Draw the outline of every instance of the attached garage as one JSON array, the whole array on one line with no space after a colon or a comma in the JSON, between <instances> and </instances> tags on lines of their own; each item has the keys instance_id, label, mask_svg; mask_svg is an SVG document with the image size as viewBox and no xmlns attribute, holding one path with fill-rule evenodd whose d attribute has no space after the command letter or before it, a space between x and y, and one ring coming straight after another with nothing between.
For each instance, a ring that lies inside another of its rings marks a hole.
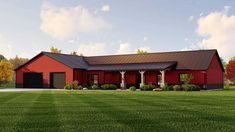
<instances>
[{"instance_id":1,"label":"attached garage","mask_svg":"<svg viewBox=\"0 0 235 132\"><path fill-rule=\"evenodd\" d=\"M50 73L50 88L54 88L61 89L65 86L66 82L66 74L63 72L59 73Z\"/></svg>"},{"instance_id":2,"label":"attached garage","mask_svg":"<svg viewBox=\"0 0 235 132\"><path fill-rule=\"evenodd\" d=\"M46 53L42 52L23 65L22 65L16 69L16 87L19 88L62 88L68 83L72 83L73 81L73 74L74 68L72 64L75 64L70 61L71 65L67 65L67 61L70 56L66 55L65 58L63 54ZM77 62L80 60L74 60ZM61 56L63 57L61 60Z\"/></svg>"},{"instance_id":3,"label":"attached garage","mask_svg":"<svg viewBox=\"0 0 235 132\"><path fill-rule=\"evenodd\" d=\"M23 87L26 88L42 88L43 86L43 77L42 73L30 72L28 73L24 73L23 78Z\"/></svg>"}]
</instances>

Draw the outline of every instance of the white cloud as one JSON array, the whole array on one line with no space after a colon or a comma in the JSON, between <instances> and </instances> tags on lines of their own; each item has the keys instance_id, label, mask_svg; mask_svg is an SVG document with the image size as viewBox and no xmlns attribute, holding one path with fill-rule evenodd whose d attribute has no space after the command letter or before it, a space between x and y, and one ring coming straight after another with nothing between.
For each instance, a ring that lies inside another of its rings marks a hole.
<instances>
[{"instance_id":1,"label":"white cloud","mask_svg":"<svg viewBox=\"0 0 235 132\"><path fill-rule=\"evenodd\" d=\"M205 49L203 45L200 43L194 43L187 41L185 42L189 43L189 46L186 47L180 50L184 51L193 50Z\"/></svg>"},{"instance_id":2,"label":"white cloud","mask_svg":"<svg viewBox=\"0 0 235 132\"><path fill-rule=\"evenodd\" d=\"M224 12L227 13L228 13L228 12L231 7L232 6L224 6Z\"/></svg>"},{"instance_id":3,"label":"white cloud","mask_svg":"<svg viewBox=\"0 0 235 132\"><path fill-rule=\"evenodd\" d=\"M189 22L194 20L194 16L190 16L188 19Z\"/></svg>"},{"instance_id":4,"label":"white cloud","mask_svg":"<svg viewBox=\"0 0 235 132\"><path fill-rule=\"evenodd\" d=\"M80 32L84 32L87 33L97 31L102 29L109 28L110 26L107 22L100 17L95 16L86 8L80 5L73 7L66 8L64 7L58 7L48 2L44 2L42 6L40 15L41 19L41 28L40 26L41 31L42 31L55 38L62 39L68 38Z\"/></svg>"},{"instance_id":5,"label":"white cloud","mask_svg":"<svg viewBox=\"0 0 235 132\"><path fill-rule=\"evenodd\" d=\"M83 43L79 45L79 48L77 52L80 54L81 52L83 55L90 56L99 55L103 55L107 52L106 51L105 49L107 45L104 43L95 42L95 43L93 42L89 42L91 43Z\"/></svg>"},{"instance_id":6,"label":"white cloud","mask_svg":"<svg viewBox=\"0 0 235 132\"><path fill-rule=\"evenodd\" d=\"M13 50L12 51L12 46L8 43L11 43L5 39L0 35L0 54L6 57L6 58L10 58L14 57Z\"/></svg>"},{"instance_id":7,"label":"white cloud","mask_svg":"<svg viewBox=\"0 0 235 132\"><path fill-rule=\"evenodd\" d=\"M185 38L184 41L187 42L190 40L187 38Z\"/></svg>"},{"instance_id":8,"label":"white cloud","mask_svg":"<svg viewBox=\"0 0 235 132\"><path fill-rule=\"evenodd\" d=\"M199 15L200 17L204 15L204 13L202 11Z\"/></svg>"},{"instance_id":9,"label":"white cloud","mask_svg":"<svg viewBox=\"0 0 235 132\"><path fill-rule=\"evenodd\" d=\"M108 5L104 5L101 7L101 11L105 12L109 12L110 10L110 6Z\"/></svg>"},{"instance_id":10,"label":"white cloud","mask_svg":"<svg viewBox=\"0 0 235 132\"><path fill-rule=\"evenodd\" d=\"M146 42L148 39L148 37L144 37L143 40L143 42Z\"/></svg>"},{"instance_id":11,"label":"white cloud","mask_svg":"<svg viewBox=\"0 0 235 132\"><path fill-rule=\"evenodd\" d=\"M75 41L76 40L72 39L67 42L69 43L75 43Z\"/></svg>"},{"instance_id":12,"label":"white cloud","mask_svg":"<svg viewBox=\"0 0 235 132\"><path fill-rule=\"evenodd\" d=\"M199 18L198 23L197 33L204 38L197 44L200 45L201 45L206 48L210 48L217 49L222 56L227 58L232 55L234 55L235 51L234 44L235 46L235 15L228 16L230 15L226 14L228 13L230 7L226 6L225 8L224 6L224 11L220 12L213 12L205 16Z\"/></svg>"},{"instance_id":13,"label":"white cloud","mask_svg":"<svg viewBox=\"0 0 235 132\"><path fill-rule=\"evenodd\" d=\"M143 50L149 52L150 52L150 47L141 47L134 49L133 50L130 44L131 43L126 42L124 43L120 43L119 47L116 54L127 54L136 53L136 52L138 49Z\"/></svg>"},{"instance_id":14,"label":"white cloud","mask_svg":"<svg viewBox=\"0 0 235 132\"><path fill-rule=\"evenodd\" d=\"M123 43L122 43L119 45L119 49L117 50L117 54L126 54L133 53L131 51L131 47L129 43L127 42Z\"/></svg>"}]
</instances>

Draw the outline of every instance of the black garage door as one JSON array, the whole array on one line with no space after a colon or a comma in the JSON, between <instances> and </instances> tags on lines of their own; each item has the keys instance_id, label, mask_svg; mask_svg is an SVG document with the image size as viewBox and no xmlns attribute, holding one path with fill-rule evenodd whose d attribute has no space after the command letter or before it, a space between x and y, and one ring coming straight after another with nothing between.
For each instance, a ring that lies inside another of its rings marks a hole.
<instances>
[{"instance_id":1,"label":"black garage door","mask_svg":"<svg viewBox=\"0 0 235 132\"><path fill-rule=\"evenodd\" d=\"M52 88L56 88L60 89L64 88L64 87L66 83L66 78L65 73L50 73L50 87Z\"/></svg>"},{"instance_id":2,"label":"black garage door","mask_svg":"<svg viewBox=\"0 0 235 132\"><path fill-rule=\"evenodd\" d=\"M23 82L23 87L26 88L42 88L43 86L43 78L42 73L24 73Z\"/></svg>"}]
</instances>

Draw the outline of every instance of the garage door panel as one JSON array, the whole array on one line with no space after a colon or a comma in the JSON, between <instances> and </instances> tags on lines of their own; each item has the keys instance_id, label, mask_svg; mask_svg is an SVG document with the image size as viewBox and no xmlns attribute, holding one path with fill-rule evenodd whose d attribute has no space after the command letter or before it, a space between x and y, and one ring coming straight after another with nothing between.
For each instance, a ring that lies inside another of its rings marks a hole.
<instances>
[{"instance_id":1,"label":"garage door panel","mask_svg":"<svg viewBox=\"0 0 235 132\"><path fill-rule=\"evenodd\" d=\"M61 72L63 73L50 73L50 84L51 88L54 88L63 89L66 83L66 77L65 73Z\"/></svg>"},{"instance_id":2,"label":"garage door panel","mask_svg":"<svg viewBox=\"0 0 235 132\"><path fill-rule=\"evenodd\" d=\"M42 88L43 86L43 78L42 73L39 73L31 72L29 73L24 73L23 87L26 88Z\"/></svg>"}]
</instances>

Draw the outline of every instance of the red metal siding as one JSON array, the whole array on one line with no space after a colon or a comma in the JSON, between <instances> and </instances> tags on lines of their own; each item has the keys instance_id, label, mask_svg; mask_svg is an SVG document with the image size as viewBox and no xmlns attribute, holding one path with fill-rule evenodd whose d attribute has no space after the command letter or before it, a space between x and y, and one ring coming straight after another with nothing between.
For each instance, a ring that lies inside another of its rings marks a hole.
<instances>
[{"instance_id":1,"label":"red metal siding","mask_svg":"<svg viewBox=\"0 0 235 132\"><path fill-rule=\"evenodd\" d=\"M120 84L121 82L121 78L120 80L121 76L120 72L116 71L111 71L113 72L109 71L107 71L103 74L105 75L104 79L105 77L104 83L107 84Z\"/></svg>"},{"instance_id":2,"label":"red metal siding","mask_svg":"<svg viewBox=\"0 0 235 132\"><path fill-rule=\"evenodd\" d=\"M206 83L205 78L205 76L206 72L204 71L195 71L186 70L182 71L166 71L166 73L165 80L167 84L181 84L179 78L180 80L180 74L191 74L193 75L193 79L192 79L191 83L196 84L204 84Z\"/></svg>"},{"instance_id":3,"label":"red metal siding","mask_svg":"<svg viewBox=\"0 0 235 132\"><path fill-rule=\"evenodd\" d=\"M84 82L84 77L83 73L84 75L84 70L74 70L74 78L73 79L79 82L79 84L85 83Z\"/></svg>"},{"instance_id":4,"label":"red metal siding","mask_svg":"<svg viewBox=\"0 0 235 132\"><path fill-rule=\"evenodd\" d=\"M223 84L223 72L220 65L219 60L220 59L216 56L218 55L214 55L208 70L207 71L207 84Z\"/></svg>"},{"instance_id":5,"label":"red metal siding","mask_svg":"<svg viewBox=\"0 0 235 132\"><path fill-rule=\"evenodd\" d=\"M26 72L42 72L43 74L43 82L45 86L47 86L49 85L50 77L50 72L65 72L66 74L66 83L70 83L72 82L73 74L73 70L67 66L63 64L58 62L51 58L45 55L41 55L39 56L33 60L28 64L24 66L16 71L16 84L19 86L23 86L23 73Z\"/></svg>"},{"instance_id":6,"label":"red metal siding","mask_svg":"<svg viewBox=\"0 0 235 132\"><path fill-rule=\"evenodd\" d=\"M130 84L135 84L136 80L136 76L137 72L133 71L127 71L125 74L125 83Z\"/></svg>"},{"instance_id":7,"label":"red metal siding","mask_svg":"<svg viewBox=\"0 0 235 132\"><path fill-rule=\"evenodd\" d=\"M157 82L157 74L160 74L159 71L146 71L145 74L145 83L148 84L156 84Z\"/></svg>"}]
</instances>

